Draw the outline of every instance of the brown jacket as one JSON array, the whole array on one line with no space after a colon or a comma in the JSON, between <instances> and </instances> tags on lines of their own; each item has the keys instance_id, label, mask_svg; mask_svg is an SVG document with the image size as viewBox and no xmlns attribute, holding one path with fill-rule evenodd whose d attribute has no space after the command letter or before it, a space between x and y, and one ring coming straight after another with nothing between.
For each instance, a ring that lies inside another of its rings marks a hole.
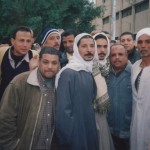
<instances>
[{"instance_id":1,"label":"brown jacket","mask_svg":"<svg viewBox=\"0 0 150 150\"><path fill-rule=\"evenodd\" d=\"M40 90L39 84L37 78L37 68L30 72L26 72L19 75L14 78L8 86L4 93L0 107L0 145L2 145L4 149L5 150L31 150L34 134L35 129L37 124L37 120L39 115L41 103L46 102L45 97ZM54 133L54 128L53 131Z\"/></svg>"}]
</instances>

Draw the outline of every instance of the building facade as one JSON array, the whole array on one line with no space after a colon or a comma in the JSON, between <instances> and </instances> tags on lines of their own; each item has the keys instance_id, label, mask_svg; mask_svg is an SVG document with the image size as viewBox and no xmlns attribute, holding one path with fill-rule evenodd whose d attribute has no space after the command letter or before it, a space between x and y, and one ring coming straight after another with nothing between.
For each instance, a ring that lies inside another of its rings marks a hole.
<instances>
[{"instance_id":1,"label":"building facade","mask_svg":"<svg viewBox=\"0 0 150 150\"><path fill-rule=\"evenodd\" d=\"M135 34L142 28L146 27L150 27L150 0L114 0L116 1L115 10L116 14L115 19L115 36L118 37L122 32L129 31ZM94 23L96 25L96 29L101 30L105 30L111 33L112 19L112 8L115 8L113 7L112 6L113 0L95 0L95 4L96 6L103 5L105 6L105 12L102 18L99 18L93 21L93 25Z\"/></svg>"}]
</instances>

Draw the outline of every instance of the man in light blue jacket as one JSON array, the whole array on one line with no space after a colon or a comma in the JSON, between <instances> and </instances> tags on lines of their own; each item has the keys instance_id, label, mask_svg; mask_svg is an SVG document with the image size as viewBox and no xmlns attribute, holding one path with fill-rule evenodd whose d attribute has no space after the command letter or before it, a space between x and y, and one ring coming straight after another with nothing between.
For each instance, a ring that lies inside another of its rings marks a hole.
<instances>
[{"instance_id":1,"label":"man in light blue jacket","mask_svg":"<svg viewBox=\"0 0 150 150\"><path fill-rule=\"evenodd\" d=\"M131 119L132 107L132 98L131 79L131 64L132 63L128 62L127 51L126 51L124 46L120 44L113 44L115 45L111 46L110 53L110 59L111 67L108 79L108 89L110 100L110 109L108 113L108 122L112 136L114 144L116 150L129 150L129 146L130 128Z\"/></svg>"}]
</instances>

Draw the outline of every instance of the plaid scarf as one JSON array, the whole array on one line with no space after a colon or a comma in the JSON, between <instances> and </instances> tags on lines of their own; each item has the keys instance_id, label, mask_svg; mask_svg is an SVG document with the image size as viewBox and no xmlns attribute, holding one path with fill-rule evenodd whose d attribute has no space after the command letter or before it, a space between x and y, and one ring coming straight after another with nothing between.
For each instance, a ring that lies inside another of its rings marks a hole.
<instances>
[{"instance_id":1,"label":"plaid scarf","mask_svg":"<svg viewBox=\"0 0 150 150\"><path fill-rule=\"evenodd\" d=\"M93 66L93 76L95 80L97 88L97 94L96 99L95 99L93 104L94 108L95 111L101 113L101 114L106 113L110 105L109 98L107 90L107 87L105 79L101 74L99 68L99 63L98 61L94 61Z\"/></svg>"}]
</instances>

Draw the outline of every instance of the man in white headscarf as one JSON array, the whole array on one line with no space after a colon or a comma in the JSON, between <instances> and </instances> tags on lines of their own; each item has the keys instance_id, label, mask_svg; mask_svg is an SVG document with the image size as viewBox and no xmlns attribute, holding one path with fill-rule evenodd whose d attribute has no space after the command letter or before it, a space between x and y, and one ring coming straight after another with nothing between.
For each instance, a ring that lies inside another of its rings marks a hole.
<instances>
[{"instance_id":1,"label":"man in white headscarf","mask_svg":"<svg viewBox=\"0 0 150 150\"><path fill-rule=\"evenodd\" d=\"M150 142L150 95L149 91L150 93L150 28L143 28L145 29L141 29L137 34L136 39L137 44L137 48L141 56L141 59L134 64L132 68L132 76L131 81L132 81L133 101L133 110L132 114L131 131L131 150L147 150Z\"/></svg>"},{"instance_id":2,"label":"man in white headscarf","mask_svg":"<svg viewBox=\"0 0 150 150\"><path fill-rule=\"evenodd\" d=\"M96 85L94 79L92 75L92 70L93 60L96 54L95 48L96 49L94 40L90 34L83 33L76 36L73 47L74 52L73 57L66 66L62 68L58 75L56 79L57 96L56 113L56 134L58 142L58 149L65 150L98 150L99 146L98 145L98 137L96 128L95 115L94 111L93 102L96 96L96 89L97 91Z\"/></svg>"},{"instance_id":3,"label":"man in white headscarf","mask_svg":"<svg viewBox=\"0 0 150 150\"><path fill-rule=\"evenodd\" d=\"M98 33L93 36L96 42L97 46L98 55L99 61L99 68L102 75L103 76L106 78L107 78L109 71L110 64L109 61L108 56L109 58L110 50L110 42L108 38L105 33L101 32L102 33Z\"/></svg>"}]
</instances>

